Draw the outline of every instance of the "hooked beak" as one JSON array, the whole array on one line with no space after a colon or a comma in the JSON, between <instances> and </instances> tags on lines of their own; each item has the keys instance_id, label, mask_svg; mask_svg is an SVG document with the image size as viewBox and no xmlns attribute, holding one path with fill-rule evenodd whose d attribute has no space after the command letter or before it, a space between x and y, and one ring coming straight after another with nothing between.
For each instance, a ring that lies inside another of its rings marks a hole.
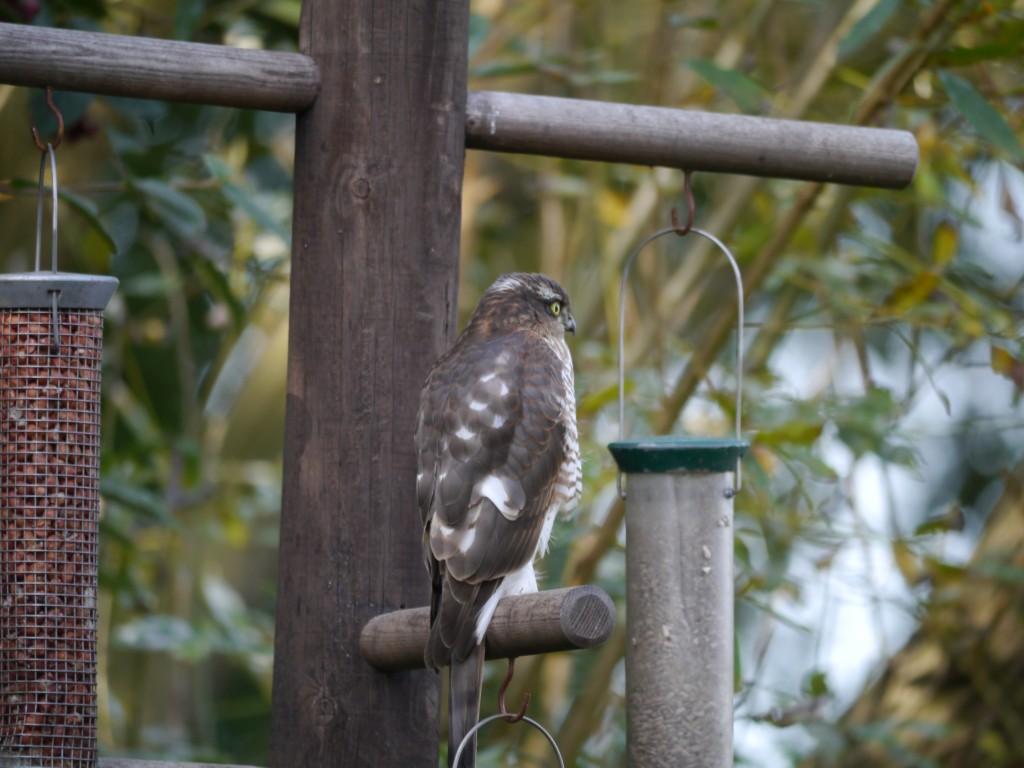
<instances>
[{"instance_id":1,"label":"hooked beak","mask_svg":"<svg viewBox=\"0 0 1024 768\"><path fill-rule=\"evenodd\" d=\"M575 335L576 329L576 324L575 320L571 314L566 313L563 320L566 331Z\"/></svg>"}]
</instances>

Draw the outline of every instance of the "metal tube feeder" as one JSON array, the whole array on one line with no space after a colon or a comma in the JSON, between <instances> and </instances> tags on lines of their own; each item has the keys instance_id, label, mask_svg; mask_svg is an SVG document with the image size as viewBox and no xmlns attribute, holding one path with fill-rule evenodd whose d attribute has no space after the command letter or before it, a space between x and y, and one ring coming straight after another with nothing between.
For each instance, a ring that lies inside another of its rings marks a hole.
<instances>
[{"instance_id":1,"label":"metal tube feeder","mask_svg":"<svg viewBox=\"0 0 1024 768\"><path fill-rule=\"evenodd\" d=\"M739 461L750 446L741 439L743 290L741 274L730 252L717 238L692 226L692 195L690 220L685 229L679 227L673 210L674 227L656 232L641 243L627 261L621 284L619 326L619 440L608 446L619 467L619 492L626 504L627 643L626 648L627 726L627 765L631 768L725 768L733 765L734 620L733 531L733 499L740 485ZM739 325L737 344L736 427L735 439L694 438L663 436L624 441L624 308L629 270L640 250L659 237L693 232L712 241L729 257L737 282Z\"/></svg>"},{"instance_id":2,"label":"metal tube feeder","mask_svg":"<svg viewBox=\"0 0 1024 768\"><path fill-rule=\"evenodd\" d=\"M734 440L688 440L674 437L610 444L610 450L627 478L626 521L627 640L626 654L628 766L732 766L733 717L733 473L748 444Z\"/></svg>"}]
</instances>

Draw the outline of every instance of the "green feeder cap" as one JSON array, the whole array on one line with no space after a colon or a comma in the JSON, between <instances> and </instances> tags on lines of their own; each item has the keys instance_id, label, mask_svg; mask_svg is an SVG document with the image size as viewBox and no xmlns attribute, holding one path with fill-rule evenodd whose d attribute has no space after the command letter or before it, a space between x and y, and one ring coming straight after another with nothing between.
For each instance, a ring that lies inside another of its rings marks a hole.
<instances>
[{"instance_id":1,"label":"green feeder cap","mask_svg":"<svg viewBox=\"0 0 1024 768\"><path fill-rule=\"evenodd\" d=\"M621 471L627 473L664 473L701 471L705 472L722 473L735 470L738 460L749 450L749 442L734 439L700 438L687 438L675 436L657 436L630 441L613 442L608 446Z\"/></svg>"}]
</instances>

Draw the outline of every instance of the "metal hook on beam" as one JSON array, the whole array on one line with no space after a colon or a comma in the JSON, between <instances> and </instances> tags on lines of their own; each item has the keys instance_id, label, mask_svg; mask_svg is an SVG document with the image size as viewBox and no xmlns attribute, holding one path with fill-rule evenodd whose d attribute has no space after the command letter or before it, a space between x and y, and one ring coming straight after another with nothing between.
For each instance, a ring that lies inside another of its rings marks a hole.
<instances>
[{"instance_id":1,"label":"metal hook on beam","mask_svg":"<svg viewBox=\"0 0 1024 768\"><path fill-rule=\"evenodd\" d=\"M684 227L680 227L678 212L674 206L671 210L671 217L672 227L676 234L680 236L684 236L690 232L694 222L695 214L695 201L691 183L692 171L684 171L684 193L686 198L688 209L688 214L687 221Z\"/></svg>"},{"instance_id":2,"label":"metal hook on beam","mask_svg":"<svg viewBox=\"0 0 1024 768\"><path fill-rule=\"evenodd\" d=\"M517 713L511 713L506 710L505 697L508 687L511 682L514 675L515 663L515 658L510 657L508 660L508 669L505 677L499 689L498 696L498 702L499 712L506 722L511 723L515 723L520 721L525 717L527 709L531 699L531 694L528 692L524 694L521 706Z\"/></svg>"},{"instance_id":3,"label":"metal hook on beam","mask_svg":"<svg viewBox=\"0 0 1024 768\"><path fill-rule=\"evenodd\" d=\"M36 127L32 126L31 131L34 143L37 149L44 154L48 152L48 147L55 149L60 146L64 136L64 120L62 114L56 106L53 100L53 88L47 85L46 92L46 103L49 110L55 117L57 121L57 133L55 138L52 142L46 143L41 141Z\"/></svg>"}]
</instances>

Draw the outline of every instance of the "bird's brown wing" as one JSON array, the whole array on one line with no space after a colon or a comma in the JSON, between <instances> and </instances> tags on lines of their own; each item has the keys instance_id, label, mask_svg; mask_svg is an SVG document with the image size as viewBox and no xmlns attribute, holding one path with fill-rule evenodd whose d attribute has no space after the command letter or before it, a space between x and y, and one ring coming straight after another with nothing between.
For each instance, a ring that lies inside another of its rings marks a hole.
<instances>
[{"instance_id":1,"label":"bird's brown wing","mask_svg":"<svg viewBox=\"0 0 1024 768\"><path fill-rule=\"evenodd\" d=\"M458 344L435 365L422 392L416 442L419 457L417 495L424 526L424 555L434 583L431 643L426 655L429 664L438 668L448 661L453 650L460 659L473 647L477 613L506 575L522 568L533 560L544 518L558 500L554 493L563 469L566 397L562 361L548 342L536 334L524 330L486 343Z\"/></svg>"}]
</instances>

